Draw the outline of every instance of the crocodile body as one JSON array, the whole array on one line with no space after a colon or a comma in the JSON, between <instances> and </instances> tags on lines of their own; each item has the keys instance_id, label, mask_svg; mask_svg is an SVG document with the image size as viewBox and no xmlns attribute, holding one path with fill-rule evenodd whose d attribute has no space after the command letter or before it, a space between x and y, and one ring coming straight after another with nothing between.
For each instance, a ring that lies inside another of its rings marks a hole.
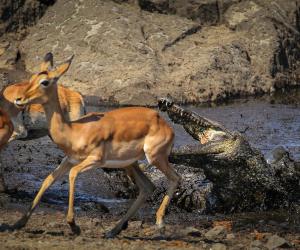
<instances>
[{"instance_id":1,"label":"crocodile body","mask_svg":"<svg viewBox=\"0 0 300 250\"><path fill-rule=\"evenodd\" d=\"M300 164L292 160L287 153L279 153L275 149L274 154L281 155L269 164L260 151L252 147L249 143L240 133L230 131L222 125L183 108L173 103L169 98L164 98L159 101L159 106L160 110L166 112L170 118L174 123L181 124L186 131L195 139L199 141L199 145L195 146L185 146L172 151L170 161L175 164L188 166L202 169L207 179L213 183L212 194L215 200L214 210L221 211L238 211L275 208L288 206L292 203L300 201Z\"/></svg>"}]
</instances>

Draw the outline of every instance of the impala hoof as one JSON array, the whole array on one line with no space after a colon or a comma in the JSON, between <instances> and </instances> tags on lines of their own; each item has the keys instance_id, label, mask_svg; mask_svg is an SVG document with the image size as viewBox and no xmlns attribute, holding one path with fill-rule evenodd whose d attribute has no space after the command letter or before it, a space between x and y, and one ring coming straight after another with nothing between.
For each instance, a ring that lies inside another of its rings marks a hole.
<instances>
[{"instance_id":1,"label":"impala hoof","mask_svg":"<svg viewBox=\"0 0 300 250\"><path fill-rule=\"evenodd\" d=\"M28 220L27 217L23 217L13 225L11 226L11 230L19 230L23 228L23 226L24 228Z\"/></svg>"},{"instance_id":2,"label":"impala hoof","mask_svg":"<svg viewBox=\"0 0 300 250\"><path fill-rule=\"evenodd\" d=\"M75 222L70 222L72 223L68 223L70 227L73 234L76 235L80 235L81 231L80 227L78 225L77 226Z\"/></svg>"},{"instance_id":3,"label":"impala hoof","mask_svg":"<svg viewBox=\"0 0 300 250\"><path fill-rule=\"evenodd\" d=\"M166 227L164 223L158 225L156 225L157 231L160 235L165 235L166 229Z\"/></svg>"},{"instance_id":4,"label":"impala hoof","mask_svg":"<svg viewBox=\"0 0 300 250\"><path fill-rule=\"evenodd\" d=\"M113 238L118 235L121 231L127 229L128 226L128 222L124 222L126 223L122 223L124 224L120 226L121 225L118 225L111 230L106 233L105 233L104 237L108 239L109 238Z\"/></svg>"},{"instance_id":5,"label":"impala hoof","mask_svg":"<svg viewBox=\"0 0 300 250\"><path fill-rule=\"evenodd\" d=\"M105 233L104 238L108 239L113 238L119 234L121 232L117 232L113 230L110 231Z\"/></svg>"}]
</instances>

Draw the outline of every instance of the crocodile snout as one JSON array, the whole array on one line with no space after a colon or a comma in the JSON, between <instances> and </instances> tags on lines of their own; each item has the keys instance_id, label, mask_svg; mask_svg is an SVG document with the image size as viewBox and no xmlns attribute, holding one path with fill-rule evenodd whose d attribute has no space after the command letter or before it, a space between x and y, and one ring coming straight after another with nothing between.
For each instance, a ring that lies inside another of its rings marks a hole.
<instances>
[{"instance_id":1,"label":"crocodile snout","mask_svg":"<svg viewBox=\"0 0 300 250\"><path fill-rule=\"evenodd\" d=\"M167 97L163 98L160 98L158 102L158 108L162 111L164 112L173 105L173 100L171 98Z\"/></svg>"}]
</instances>

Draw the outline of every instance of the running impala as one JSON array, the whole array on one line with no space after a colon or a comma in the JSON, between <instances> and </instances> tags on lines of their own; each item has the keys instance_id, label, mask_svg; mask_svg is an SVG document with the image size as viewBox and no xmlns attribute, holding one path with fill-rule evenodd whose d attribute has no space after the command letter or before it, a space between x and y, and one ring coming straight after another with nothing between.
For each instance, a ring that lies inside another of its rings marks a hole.
<instances>
[{"instance_id":1,"label":"running impala","mask_svg":"<svg viewBox=\"0 0 300 250\"><path fill-rule=\"evenodd\" d=\"M13 126L13 125L9 117L5 111L0 108L0 149L4 148L3 147L8 141L12 134L14 129ZM5 184L2 172L3 170L2 166L0 166L0 192L4 192L5 190ZM0 164L2 164L2 159L0 159Z\"/></svg>"},{"instance_id":2,"label":"running impala","mask_svg":"<svg viewBox=\"0 0 300 250\"><path fill-rule=\"evenodd\" d=\"M32 76L22 94L15 101L16 105L41 104L45 110L50 134L54 142L65 152L66 156L58 167L44 181L28 212L14 225L13 229L24 227L36 207L46 189L69 170L69 206L67 216L67 221L74 233L80 233L80 229L76 224L74 218L74 186L76 177L79 173L95 167L116 168L123 168L132 177L139 188L140 192L136 200L129 209L126 214L116 225L113 229L104 235L109 238L114 237L126 228L128 221L142 205L153 191L155 187L137 165L133 165L136 161L145 158L163 172L170 182L167 192L156 214L156 225L162 228L165 211L179 183L180 178L168 161L174 137L174 133L171 127L160 116L157 111L142 107L121 108L105 113L92 113L85 116L76 121L70 122L66 121L58 101L58 91L57 80L68 70L73 57L52 71L43 71ZM44 58L43 66L49 64L53 54L49 53Z\"/></svg>"}]
</instances>

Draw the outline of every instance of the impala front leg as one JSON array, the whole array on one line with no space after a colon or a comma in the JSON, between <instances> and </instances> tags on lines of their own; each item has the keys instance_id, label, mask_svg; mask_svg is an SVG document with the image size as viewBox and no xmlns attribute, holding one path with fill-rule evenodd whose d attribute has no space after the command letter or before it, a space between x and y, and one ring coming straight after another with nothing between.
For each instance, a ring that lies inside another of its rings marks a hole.
<instances>
[{"instance_id":1,"label":"impala front leg","mask_svg":"<svg viewBox=\"0 0 300 250\"><path fill-rule=\"evenodd\" d=\"M80 234L80 227L76 225L74 218L74 201L75 185L75 181L78 174L88 168L95 164L95 159L93 158L88 158L84 160L84 161L77 165L72 168L69 174L69 204L67 218L67 222L69 225L71 229L74 234Z\"/></svg>"},{"instance_id":2,"label":"impala front leg","mask_svg":"<svg viewBox=\"0 0 300 250\"><path fill-rule=\"evenodd\" d=\"M23 216L20 220L15 223L11 228L12 230L19 229L23 228L26 224L36 207L39 203L45 191L58 179L62 176L68 171L70 170L73 165L69 162L67 157L65 157L62 161L60 165L49 175L47 177L44 181L30 208Z\"/></svg>"}]
</instances>

